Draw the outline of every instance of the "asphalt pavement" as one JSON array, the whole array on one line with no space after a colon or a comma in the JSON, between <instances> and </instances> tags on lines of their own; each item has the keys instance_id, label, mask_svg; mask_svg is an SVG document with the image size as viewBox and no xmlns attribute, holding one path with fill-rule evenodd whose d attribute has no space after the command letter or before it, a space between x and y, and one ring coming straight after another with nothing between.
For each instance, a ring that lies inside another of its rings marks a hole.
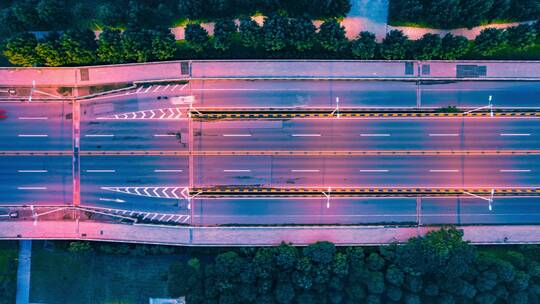
<instances>
[{"instance_id":1,"label":"asphalt pavement","mask_svg":"<svg viewBox=\"0 0 540 304\"><path fill-rule=\"evenodd\" d=\"M331 198L329 208L327 198L280 198L226 199L192 198L189 211L185 188L189 186L191 176L195 186L333 187L539 187L540 155L496 155L498 151L540 151L540 129L537 118L457 118L293 119L225 121L189 121L190 100L193 108L306 107L334 107L338 96L342 107L439 107L451 105L473 108L486 105L491 95L494 107L537 107L540 100L540 84L533 82L463 82L431 83L367 81L271 81L193 81L186 85L155 85L85 101L81 105L80 161L81 205L95 208L194 215L189 221L195 224L372 223L380 222L465 223L538 223L540 215L534 198L496 198L490 211L486 200L472 197L452 198L423 198L420 203L413 198ZM73 145L71 103L28 103L0 104L8 118L1 121L0 152L21 152L20 156L0 156L0 204L64 205L71 203L73 184ZM390 151L394 150L468 151L487 150L494 152L489 155L366 155L332 156L268 155L273 151L289 152L312 151ZM230 155L200 155L188 157L188 153L226 152ZM181 156L158 155L170 151L180 152ZM64 156L54 156L55 150L64 152ZM190 147L190 127L194 145ZM263 151L263 155L245 155Z\"/></svg>"}]
</instances>

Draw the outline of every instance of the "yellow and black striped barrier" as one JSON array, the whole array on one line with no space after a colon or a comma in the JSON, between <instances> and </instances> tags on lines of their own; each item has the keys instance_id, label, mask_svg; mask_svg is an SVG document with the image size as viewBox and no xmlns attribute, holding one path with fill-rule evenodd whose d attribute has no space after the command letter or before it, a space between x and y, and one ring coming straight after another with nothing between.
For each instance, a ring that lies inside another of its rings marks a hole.
<instances>
[{"instance_id":1,"label":"yellow and black striped barrier","mask_svg":"<svg viewBox=\"0 0 540 304\"><path fill-rule=\"evenodd\" d=\"M191 189L192 195L213 197L240 196L267 197L265 196L290 197L319 197L328 195L340 197L369 196L390 196L394 197L399 196L403 197L412 196L459 196L463 195L492 196L540 196L540 188L438 188L342 188L304 188L300 187L296 188L286 188L229 186L227 187L200 187Z\"/></svg>"},{"instance_id":2,"label":"yellow and black striped barrier","mask_svg":"<svg viewBox=\"0 0 540 304\"><path fill-rule=\"evenodd\" d=\"M339 118L445 118L492 117L540 117L540 111L536 110L497 110L492 113L488 111L468 112L439 112L430 109L424 110L402 110L398 111L386 110L374 111L376 110L354 109L340 111ZM226 119L230 120L243 119L281 119L304 118L336 118L338 114L331 109L307 109L303 110L291 109L207 109L194 111L190 112L190 117L194 119L205 119L209 120Z\"/></svg>"}]
</instances>

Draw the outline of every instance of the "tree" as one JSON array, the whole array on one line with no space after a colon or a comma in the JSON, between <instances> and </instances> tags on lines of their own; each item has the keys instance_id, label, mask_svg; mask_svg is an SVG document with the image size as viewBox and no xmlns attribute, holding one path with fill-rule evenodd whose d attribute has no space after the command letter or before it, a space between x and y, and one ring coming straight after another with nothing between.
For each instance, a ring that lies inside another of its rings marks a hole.
<instances>
[{"instance_id":1,"label":"tree","mask_svg":"<svg viewBox=\"0 0 540 304\"><path fill-rule=\"evenodd\" d=\"M460 13L461 19L459 23L465 25L468 29L478 25L487 18L487 15L494 3L494 0L461 0L460 5Z\"/></svg>"},{"instance_id":2,"label":"tree","mask_svg":"<svg viewBox=\"0 0 540 304\"><path fill-rule=\"evenodd\" d=\"M311 20L307 18L300 18L296 19L291 19L289 26L289 42L291 46L299 52L303 52L312 49L316 41L316 28Z\"/></svg>"},{"instance_id":3,"label":"tree","mask_svg":"<svg viewBox=\"0 0 540 304\"><path fill-rule=\"evenodd\" d=\"M103 26L111 26L116 27L125 22L125 11L121 9L118 5L113 2L105 2L96 7L96 21Z\"/></svg>"},{"instance_id":4,"label":"tree","mask_svg":"<svg viewBox=\"0 0 540 304\"><path fill-rule=\"evenodd\" d=\"M383 272L375 271L370 271L368 276L367 279L366 284L368 292L372 294L382 294L384 291L385 286L384 281L384 277L382 273Z\"/></svg>"},{"instance_id":5,"label":"tree","mask_svg":"<svg viewBox=\"0 0 540 304\"><path fill-rule=\"evenodd\" d=\"M261 44L262 36L262 29L255 21L248 17L240 17L239 34L241 42L244 47L255 48Z\"/></svg>"},{"instance_id":6,"label":"tree","mask_svg":"<svg viewBox=\"0 0 540 304\"><path fill-rule=\"evenodd\" d=\"M97 46L94 32L90 30L69 30L60 36L60 43L62 50L66 57L66 62L69 64L82 65L91 64L96 61L96 52Z\"/></svg>"},{"instance_id":7,"label":"tree","mask_svg":"<svg viewBox=\"0 0 540 304\"><path fill-rule=\"evenodd\" d=\"M35 1L29 0L20 0L15 3L12 7L13 13L17 19L21 22L24 27L28 29L32 29L36 27L36 19L37 13L35 7Z\"/></svg>"},{"instance_id":8,"label":"tree","mask_svg":"<svg viewBox=\"0 0 540 304\"><path fill-rule=\"evenodd\" d=\"M511 4L510 12L515 19L522 20L533 20L539 16L540 16L540 0L514 0Z\"/></svg>"},{"instance_id":9,"label":"tree","mask_svg":"<svg viewBox=\"0 0 540 304\"><path fill-rule=\"evenodd\" d=\"M206 46L208 42L209 38L208 33L204 28L202 28L200 24L195 24L191 23L186 26L185 31L185 38L188 43L189 47L196 52L202 52Z\"/></svg>"},{"instance_id":10,"label":"tree","mask_svg":"<svg viewBox=\"0 0 540 304\"><path fill-rule=\"evenodd\" d=\"M303 255L311 259L313 262L323 264L328 264L332 262L336 249L334 244L326 241L322 242L317 242L308 246L303 249Z\"/></svg>"},{"instance_id":11,"label":"tree","mask_svg":"<svg viewBox=\"0 0 540 304\"><path fill-rule=\"evenodd\" d=\"M151 31L151 42L152 58L159 60L168 60L173 58L176 52L176 41L174 35L167 29L163 29L159 30Z\"/></svg>"},{"instance_id":12,"label":"tree","mask_svg":"<svg viewBox=\"0 0 540 304\"><path fill-rule=\"evenodd\" d=\"M295 267L298 257L298 250L297 248L285 243L281 243L276 249L275 254L275 264L283 270L291 270Z\"/></svg>"},{"instance_id":13,"label":"tree","mask_svg":"<svg viewBox=\"0 0 540 304\"><path fill-rule=\"evenodd\" d=\"M122 35L120 30L105 29L100 35L98 41L97 57L100 62L115 64L122 63L124 62L124 53L122 41Z\"/></svg>"},{"instance_id":14,"label":"tree","mask_svg":"<svg viewBox=\"0 0 540 304\"><path fill-rule=\"evenodd\" d=\"M391 30L382 41L380 53L382 58L389 60L396 60L405 59L407 52L409 48L409 41L407 37L406 37L401 30Z\"/></svg>"},{"instance_id":15,"label":"tree","mask_svg":"<svg viewBox=\"0 0 540 304\"><path fill-rule=\"evenodd\" d=\"M125 30L122 35L122 47L124 54L125 61L146 62L150 59L152 55L151 42L151 35L148 31L142 30Z\"/></svg>"},{"instance_id":16,"label":"tree","mask_svg":"<svg viewBox=\"0 0 540 304\"><path fill-rule=\"evenodd\" d=\"M295 296L295 292L293 287L291 283L289 281L286 281L282 282L278 282L275 289L275 298L278 304L285 304L292 303L293 300Z\"/></svg>"},{"instance_id":17,"label":"tree","mask_svg":"<svg viewBox=\"0 0 540 304\"><path fill-rule=\"evenodd\" d=\"M36 65L38 62L38 57L35 49L37 45L37 41L36 37L32 34L27 32L23 32L7 40L4 47L3 54L8 58L9 62L15 65L24 66L28 67Z\"/></svg>"},{"instance_id":18,"label":"tree","mask_svg":"<svg viewBox=\"0 0 540 304\"><path fill-rule=\"evenodd\" d=\"M537 34L531 26L527 24L522 24L517 26L506 28L506 32L508 40L508 44L513 47L522 50L528 48L535 45Z\"/></svg>"},{"instance_id":19,"label":"tree","mask_svg":"<svg viewBox=\"0 0 540 304\"><path fill-rule=\"evenodd\" d=\"M474 47L477 52L484 56L488 56L493 54L497 51L501 49L506 44L507 40L506 36L504 31L499 29L493 28L488 28L481 31L479 35L475 39L475 45Z\"/></svg>"},{"instance_id":20,"label":"tree","mask_svg":"<svg viewBox=\"0 0 540 304\"><path fill-rule=\"evenodd\" d=\"M487 18L491 21L498 19L503 19L508 18L509 14L510 5L512 0L494 0L492 5L491 8L487 14Z\"/></svg>"},{"instance_id":21,"label":"tree","mask_svg":"<svg viewBox=\"0 0 540 304\"><path fill-rule=\"evenodd\" d=\"M206 2L203 0L180 0L179 3L179 14L188 18L193 19L197 19L203 17L208 17L205 14L207 9L205 5Z\"/></svg>"},{"instance_id":22,"label":"tree","mask_svg":"<svg viewBox=\"0 0 540 304\"><path fill-rule=\"evenodd\" d=\"M367 257L366 262L368 269L374 271L378 271L382 269L385 265L385 261L384 260L380 255L375 252L373 252Z\"/></svg>"},{"instance_id":23,"label":"tree","mask_svg":"<svg viewBox=\"0 0 540 304\"><path fill-rule=\"evenodd\" d=\"M396 286L400 286L403 284L404 280L404 275L403 271L394 265L392 265L387 269L386 274L386 279L389 283L394 285Z\"/></svg>"},{"instance_id":24,"label":"tree","mask_svg":"<svg viewBox=\"0 0 540 304\"><path fill-rule=\"evenodd\" d=\"M5 39L13 36L26 30L24 25L16 16L11 8L7 8L0 11L0 25L2 25L0 28L0 42Z\"/></svg>"},{"instance_id":25,"label":"tree","mask_svg":"<svg viewBox=\"0 0 540 304\"><path fill-rule=\"evenodd\" d=\"M421 15L423 8L421 2L418 0L400 0L396 1L389 1L389 19L394 21L409 22L416 20Z\"/></svg>"},{"instance_id":26,"label":"tree","mask_svg":"<svg viewBox=\"0 0 540 304\"><path fill-rule=\"evenodd\" d=\"M36 6L36 11L41 23L48 28L56 29L60 29L66 26L68 22L71 18L69 15L70 12L68 8L66 0L40 0Z\"/></svg>"},{"instance_id":27,"label":"tree","mask_svg":"<svg viewBox=\"0 0 540 304\"><path fill-rule=\"evenodd\" d=\"M345 50L348 45L348 41L345 35L345 30L336 19L327 19L321 24L318 35L319 42L324 49L331 52L341 52Z\"/></svg>"},{"instance_id":28,"label":"tree","mask_svg":"<svg viewBox=\"0 0 540 304\"><path fill-rule=\"evenodd\" d=\"M351 45L352 53L356 58L364 60L370 59L374 58L377 45L375 38L376 38L374 34L366 31L362 31L355 40L352 41ZM395 1L390 1L393 2Z\"/></svg>"},{"instance_id":29,"label":"tree","mask_svg":"<svg viewBox=\"0 0 540 304\"><path fill-rule=\"evenodd\" d=\"M414 41L414 55L415 59L424 60L429 60L437 58L441 56L442 50L442 41L439 35L435 34L428 33L423 35L421 39Z\"/></svg>"},{"instance_id":30,"label":"tree","mask_svg":"<svg viewBox=\"0 0 540 304\"><path fill-rule=\"evenodd\" d=\"M287 18L279 15L274 15L266 18L263 25L264 41L264 46L267 51L278 51L282 50L286 47L288 34L287 31L289 23Z\"/></svg>"},{"instance_id":31,"label":"tree","mask_svg":"<svg viewBox=\"0 0 540 304\"><path fill-rule=\"evenodd\" d=\"M426 19L432 26L440 28L450 28L456 25L460 17L461 12L460 5L460 0L432 0L425 3L424 15Z\"/></svg>"},{"instance_id":32,"label":"tree","mask_svg":"<svg viewBox=\"0 0 540 304\"><path fill-rule=\"evenodd\" d=\"M442 39L441 59L454 60L460 58L466 54L469 50L469 42L466 37L460 36L455 36L448 32Z\"/></svg>"},{"instance_id":33,"label":"tree","mask_svg":"<svg viewBox=\"0 0 540 304\"><path fill-rule=\"evenodd\" d=\"M237 31L237 27L235 23L231 20L227 19L220 19L215 23L214 32L214 48L224 51L228 50L232 44L232 40L234 35Z\"/></svg>"},{"instance_id":34,"label":"tree","mask_svg":"<svg viewBox=\"0 0 540 304\"><path fill-rule=\"evenodd\" d=\"M40 41L36 47L36 53L40 60L40 64L52 67L65 65L69 63L66 57L60 44L60 35L56 32L50 32L44 39Z\"/></svg>"}]
</instances>

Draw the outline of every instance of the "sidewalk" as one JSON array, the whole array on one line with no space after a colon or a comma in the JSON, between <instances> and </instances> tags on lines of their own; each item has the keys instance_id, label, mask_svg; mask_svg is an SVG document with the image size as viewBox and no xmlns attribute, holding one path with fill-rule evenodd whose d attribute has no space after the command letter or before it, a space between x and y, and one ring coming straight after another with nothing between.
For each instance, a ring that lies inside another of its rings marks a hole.
<instances>
[{"instance_id":1,"label":"sidewalk","mask_svg":"<svg viewBox=\"0 0 540 304\"><path fill-rule=\"evenodd\" d=\"M29 304L30 288L31 265L32 245L32 240L22 240L18 243L20 244L19 249L18 263L17 278L17 283L16 304Z\"/></svg>"},{"instance_id":2,"label":"sidewalk","mask_svg":"<svg viewBox=\"0 0 540 304\"><path fill-rule=\"evenodd\" d=\"M304 245L323 240L329 241L339 245L379 245L394 242L405 242L410 238L418 235L422 235L439 227L405 227L383 226L313 226L235 227L173 227L163 226L118 224L91 222L49 221L39 222L35 227L32 221L6 221L0 223L0 239L70 239L89 240L195 246L253 246L276 245L282 242L290 242L297 245ZM476 244L513 244L540 243L540 230L538 226L530 225L516 226L509 225L505 226L464 226L458 227L464 230L464 239Z\"/></svg>"}]
</instances>

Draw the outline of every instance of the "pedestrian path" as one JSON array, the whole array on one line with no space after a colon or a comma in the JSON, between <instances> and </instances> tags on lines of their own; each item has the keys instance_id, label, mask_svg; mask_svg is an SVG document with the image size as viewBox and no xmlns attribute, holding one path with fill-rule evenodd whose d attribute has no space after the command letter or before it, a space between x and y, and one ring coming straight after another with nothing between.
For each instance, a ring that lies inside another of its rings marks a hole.
<instances>
[{"instance_id":1,"label":"pedestrian path","mask_svg":"<svg viewBox=\"0 0 540 304\"><path fill-rule=\"evenodd\" d=\"M32 240L21 240L19 243L18 268L17 273L17 285L16 300L16 304L29 304L30 288L31 261L31 254Z\"/></svg>"}]
</instances>

